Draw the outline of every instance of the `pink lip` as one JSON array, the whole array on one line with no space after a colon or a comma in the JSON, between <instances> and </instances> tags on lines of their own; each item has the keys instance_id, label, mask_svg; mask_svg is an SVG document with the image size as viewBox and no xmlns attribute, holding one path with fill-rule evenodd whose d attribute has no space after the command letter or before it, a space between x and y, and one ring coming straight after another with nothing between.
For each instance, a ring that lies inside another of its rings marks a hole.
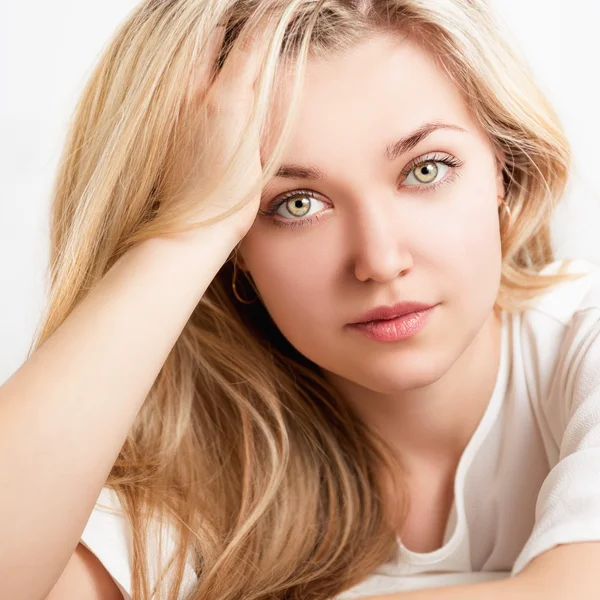
<instances>
[{"instance_id":1,"label":"pink lip","mask_svg":"<svg viewBox=\"0 0 600 600\"><path fill-rule=\"evenodd\" d=\"M409 338L415 335L424 329L436 305L431 307L405 314L394 319L384 320L377 320L364 323L359 323L351 324L350 327L364 334L372 340L380 342L394 342Z\"/></svg>"},{"instance_id":2,"label":"pink lip","mask_svg":"<svg viewBox=\"0 0 600 600\"><path fill-rule=\"evenodd\" d=\"M396 318L408 314L426 310L435 306L419 302L403 302L390 306L381 306L369 311L350 324L368 323L369 322Z\"/></svg>"}]
</instances>

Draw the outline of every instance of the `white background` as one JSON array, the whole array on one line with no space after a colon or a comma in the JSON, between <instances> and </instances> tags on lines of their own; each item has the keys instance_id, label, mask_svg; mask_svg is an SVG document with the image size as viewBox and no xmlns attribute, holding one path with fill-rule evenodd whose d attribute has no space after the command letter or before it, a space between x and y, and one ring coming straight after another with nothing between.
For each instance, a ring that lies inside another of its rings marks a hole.
<instances>
[{"instance_id":1,"label":"white background","mask_svg":"<svg viewBox=\"0 0 600 600\"><path fill-rule=\"evenodd\" d=\"M21 2L0 0L0 383L6 380L25 359L42 305L46 288L45 272L48 258L48 225L49 195L68 121L80 91L101 51L117 25L137 2L130 0L105 0L96 3L68 0ZM576 256L600 263L600 186L596 143L600 137L599 107L600 103L600 0L494 0L494 4L514 43L524 55L556 108L574 148L576 163L569 192L554 221L555 244L558 258Z\"/></svg>"}]
</instances>

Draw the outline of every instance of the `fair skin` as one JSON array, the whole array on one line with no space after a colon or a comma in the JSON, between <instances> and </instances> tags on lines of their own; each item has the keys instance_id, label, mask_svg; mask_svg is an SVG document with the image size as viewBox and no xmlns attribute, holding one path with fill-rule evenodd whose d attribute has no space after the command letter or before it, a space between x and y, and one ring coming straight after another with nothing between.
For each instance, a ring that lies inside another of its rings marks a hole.
<instances>
[{"instance_id":1,"label":"fair skin","mask_svg":"<svg viewBox=\"0 0 600 600\"><path fill-rule=\"evenodd\" d=\"M259 216L240 246L241 266L250 272L264 304L279 329L294 347L320 367L362 417L382 434L402 459L413 504L401 536L406 546L416 551L431 551L440 546L453 496L454 473L461 455L485 411L495 385L500 360L501 322L494 306L499 287L502 259L497 207L504 194L501 161L454 86L422 50L409 42L382 34L329 61L309 62L298 119L281 164L317 167L327 179L275 177L264 189L260 208L264 211L285 192L308 189L316 198L302 194L278 207L276 216ZM595 567L600 559L600 542L559 545L538 556L518 575L504 580L382 595L367 600L551 599L597 597L600 586ZM377 343L348 330L346 324L371 308L407 300L439 303L426 328L415 337L391 344ZM392 162L382 158L384 147L431 121L463 129L437 129ZM463 164L455 171L438 163L437 181L448 183L432 191L416 176L415 167L432 158L451 158ZM314 217L319 217L305 227L275 227L273 218L285 224ZM282 118L274 113L273 124Z\"/></svg>"},{"instance_id":2,"label":"fair skin","mask_svg":"<svg viewBox=\"0 0 600 600\"><path fill-rule=\"evenodd\" d=\"M336 122L334 112L322 113L329 129L319 129L318 121L304 121L301 132L320 144L305 156L302 146L287 158L315 160L330 175L330 184L309 185L336 208L336 212L315 226L300 230L274 230L258 219L244 243L244 253L265 303L288 339L319 364L363 415L390 437L394 430L397 451L406 454L414 472L430 464L430 481L444 479L474 429L488 401L498 364L498 327L491 315L494 285L498 276L499 244L494 198L491 152L473 130L468 141L439 131L392 165L374 162L382 140L390 136L390 118L377 129L377 115L362 111L367 126L359 137L357 119ZM470 600L596 598L598 594L596 566L600 560L600 543L582 543L555 547L532 561L519 576L505 580L377 596L364 600ZM406 298L441 302L437 316L425 334L407 344L380 349L376 344L344 334L343 322L374 305ZM465 162L465 172L458 181L430 195L407 192L392 196L393 180L409 160L432 150L457 155ZM123 597L108 572L80 543L48 599L114 600ZM409 115L435 105L424 86L434 83L431 75L419 82L424 96L411 106L409 93L396 97L395 136L410 130ZM377 73L372 64L362 75L372 77L368 84L356 87L353 94L380 93L377 114L383 117L392 100L389 86L374 87ZM325 72L311 69L311 95L326 93L341 102L344 82L350 85L352 79L339 76L339 88L329 85ZM437 103L438 114L415 113L418 118L465 119L465 113L447 111L454 105L451 94ZM173 264L180 264L183 272L193 269L181 258L209 254L221 265L222 257L214 251L186 252L176 260L167 255L170 274ZM178 314L160 293L155 294L165 314L150 320L142 312L139 322L167 321L167 316ZM331 152L320 145L339 138L340 133L365 150L360 154L355 144L340 145ZM268 198L292 187L276 180ZM299 267L290 271L287 257L302 257ZM450 398L443 395L445 387L454 385L460 392ZM404 81L418 82L419 69L405 74ZM130 324L138 314L141 302L133 300L136 310L125 318ZM115 406L126 404L117 394L122 384L107 397L115 397ZM378 203L359 203L366 194L378 197ZM467 365L478 372L477 384L469 379ZM311 337L308 325L321 327L319 338ZM167 286L162 279L156 290L173 290L171 278ZM161 348L156 342L143 344L143 349ZM352 94L347 94L345 109L351 110ZM468 120L460 120L461 127L474 127ZM81 430L96 430L99 417L91 413L96 427ZM147 272L160 272L154 261ZM381 47L370 46L372 59ZM121 278L129 282L133 275L126 271ZM316 104L308 113L317 119ZM269 277L275 276L277 285L269 285ZM406 277L394 286L399 273ZM291 315L301 315L300 326ZM112 429L117 419L109 413ZM429 93L443 91L432 86ZM344 163L337 160L344 150ZM420 426L420 435L410 435ZM452 323L462 318L461 327Z\"/></svg>"},{"instance_id":3,"label":"fair skin","mask_svg":"<svg viewBox=\"0 0 600 600\"><path fill-rule=\"evenodd\" d=\"M501 165L487 137L468 110L456 87L420 48L396 37L379 35L328 61L309 62L298 119L281 163L288 165L317 166L326 179L275 177L264 189L261 210L289 191L310 190L317 198L299 192L294 199L305 200L305 208L292 214L294 204L283 202L275 216L259 216L240 246L240 253L274 322L294 347L317 364L363 419L379 431L401 457L415 506L402 532L403 542L414 551L430 551L439 547L452 501L452 484L458 460L486 408L496 380L500 353L500 320L493 308L499 287L502 255L498 218L498 196L504 197ZM408 300L438 304L426 328L414 337L390 344L374 342L345 326L371 308ZM416 145L391 161L384 157L385 147L432 121L453 127L434 130ZM419 171L430 161L451 160L455 167L436 161L437 176L418 180ZM290 228L290 222L307 226Z\"/></svg>"},{"instance_id":4,"label":"fair skin","mask_svg":"<svg viewBox=\"0 0 600 600\"><path fill-rule=\"evenodd\" d=\"M568 597L586 600L598 597L598 585L596 566L600 560L600 544L592 542L560 545L537 557L516 577L503 580L366 597L362 600L498 600L563 600ZM83 598L87 600L121 600L123 596L112 578L96 557L80 544L59 581L46 600L67 600Z\"/></svg>"}]
</instances>

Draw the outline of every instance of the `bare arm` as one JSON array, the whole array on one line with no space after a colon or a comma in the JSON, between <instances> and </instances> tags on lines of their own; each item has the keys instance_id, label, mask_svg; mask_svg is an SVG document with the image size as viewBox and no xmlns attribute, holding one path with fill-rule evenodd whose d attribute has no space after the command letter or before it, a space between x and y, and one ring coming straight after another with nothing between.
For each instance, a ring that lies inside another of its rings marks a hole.
<instances>
[{"instance_id":1,"label":"bare arm","mask_svg":"<svg viewBox=\"0 0 600 600\"><path fill-rule=\"evenodd\" d=\"M580 542L556 546L533 559L525 569L515 576L503 580L414 591L368 597L363 600L539 600L561 600L567 598L586 600L600 597L600 579L597 566L600 559L600 542Z\"/></svg>"},{"instance_id":2,"label":"bare arm","mask_svg":"<svg viewBox=\"0 0 600 600\"><path fill-rule=\"evenodd\" d=\"M149 390L194 308L238 241L222 227L214 226L192 237L152 239L137 246L124 255L58 329L0 389L0 598L31 600L45 598L59 578L73 553L103 485Z\"/></svg>"},{"instance_id":3,"label":"bare arm","mask_svg":"<svg viewBox=\"0 0 600 600\"><path fill-rule=\"evenodd\" d=\"M218 26L211 35L208 50L187 95L193 113L207 116L198 120L198 141L212 140L206 152L196 153L196 145L183 144L175 161L177 195L164 194L165 210L175 212L182 197L196 210L193 223L221 214L247 197L244 206L220 222L202 230L174 237L149 240L128 251L36 353L0 388L0 598L14 600L42 600L47 597L71 558L102 488L135 419L164 362L201 297L238 242L244 237L255 219L261 195L251 187L262 180L259 130L251 118L256 79L272 34L267 26L254 38L251 30L232 48L213 83L210 76L225 36L225 27ZM226 171L240 138L245 161L241 172ZM205 190L220 189L216 205L203 200Z\"/></svg>"},{"instance_id":4,"label":"bare arm","mask_svg":"<svg viewBox=\"0 0 600 600\"><path fill-rule=\"evenodd\" d=\"M59 580L45 600L73 600L77 599L94 600L123 600L123 596L114 580L95 555L80 543L68 563Z\"/></svg>"}]
</instances>

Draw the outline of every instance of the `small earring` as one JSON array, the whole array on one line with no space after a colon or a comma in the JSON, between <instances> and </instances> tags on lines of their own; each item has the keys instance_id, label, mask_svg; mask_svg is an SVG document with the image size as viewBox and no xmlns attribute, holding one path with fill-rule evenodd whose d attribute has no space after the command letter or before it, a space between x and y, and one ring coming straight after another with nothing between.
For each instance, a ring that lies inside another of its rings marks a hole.
<instances>
[{"instance_id":1,"label":"small earring","mask_svg":"<svg viewBox=\"0 0 600 600\"><path fill-rule=\"evenodd\" d=\"M498 206L503 208L508 214L508 219L507 224L501 234L501 237L504 237L510 228L511 226L511 222L512 216L510 208L503 197L499 196L497 197L501 200L501 204Z\"/></svg>"},{"instance_id":2,"label":"small earring","mask_svg":"<svg viewBox=\"0 0 600 600\"><path fill-rule=\"evenodd\" d=\"M233 267L232 290L234 295L238 301L244 304L251 304L255 302L258 298L258 292L255 287L252 281L247 277L246 277L255 291L257 292L257 297L249 301L244 299L240 297L236 287L237 271L237 262L234 256L233 261Z\"/></svg>"}]
</instances>

